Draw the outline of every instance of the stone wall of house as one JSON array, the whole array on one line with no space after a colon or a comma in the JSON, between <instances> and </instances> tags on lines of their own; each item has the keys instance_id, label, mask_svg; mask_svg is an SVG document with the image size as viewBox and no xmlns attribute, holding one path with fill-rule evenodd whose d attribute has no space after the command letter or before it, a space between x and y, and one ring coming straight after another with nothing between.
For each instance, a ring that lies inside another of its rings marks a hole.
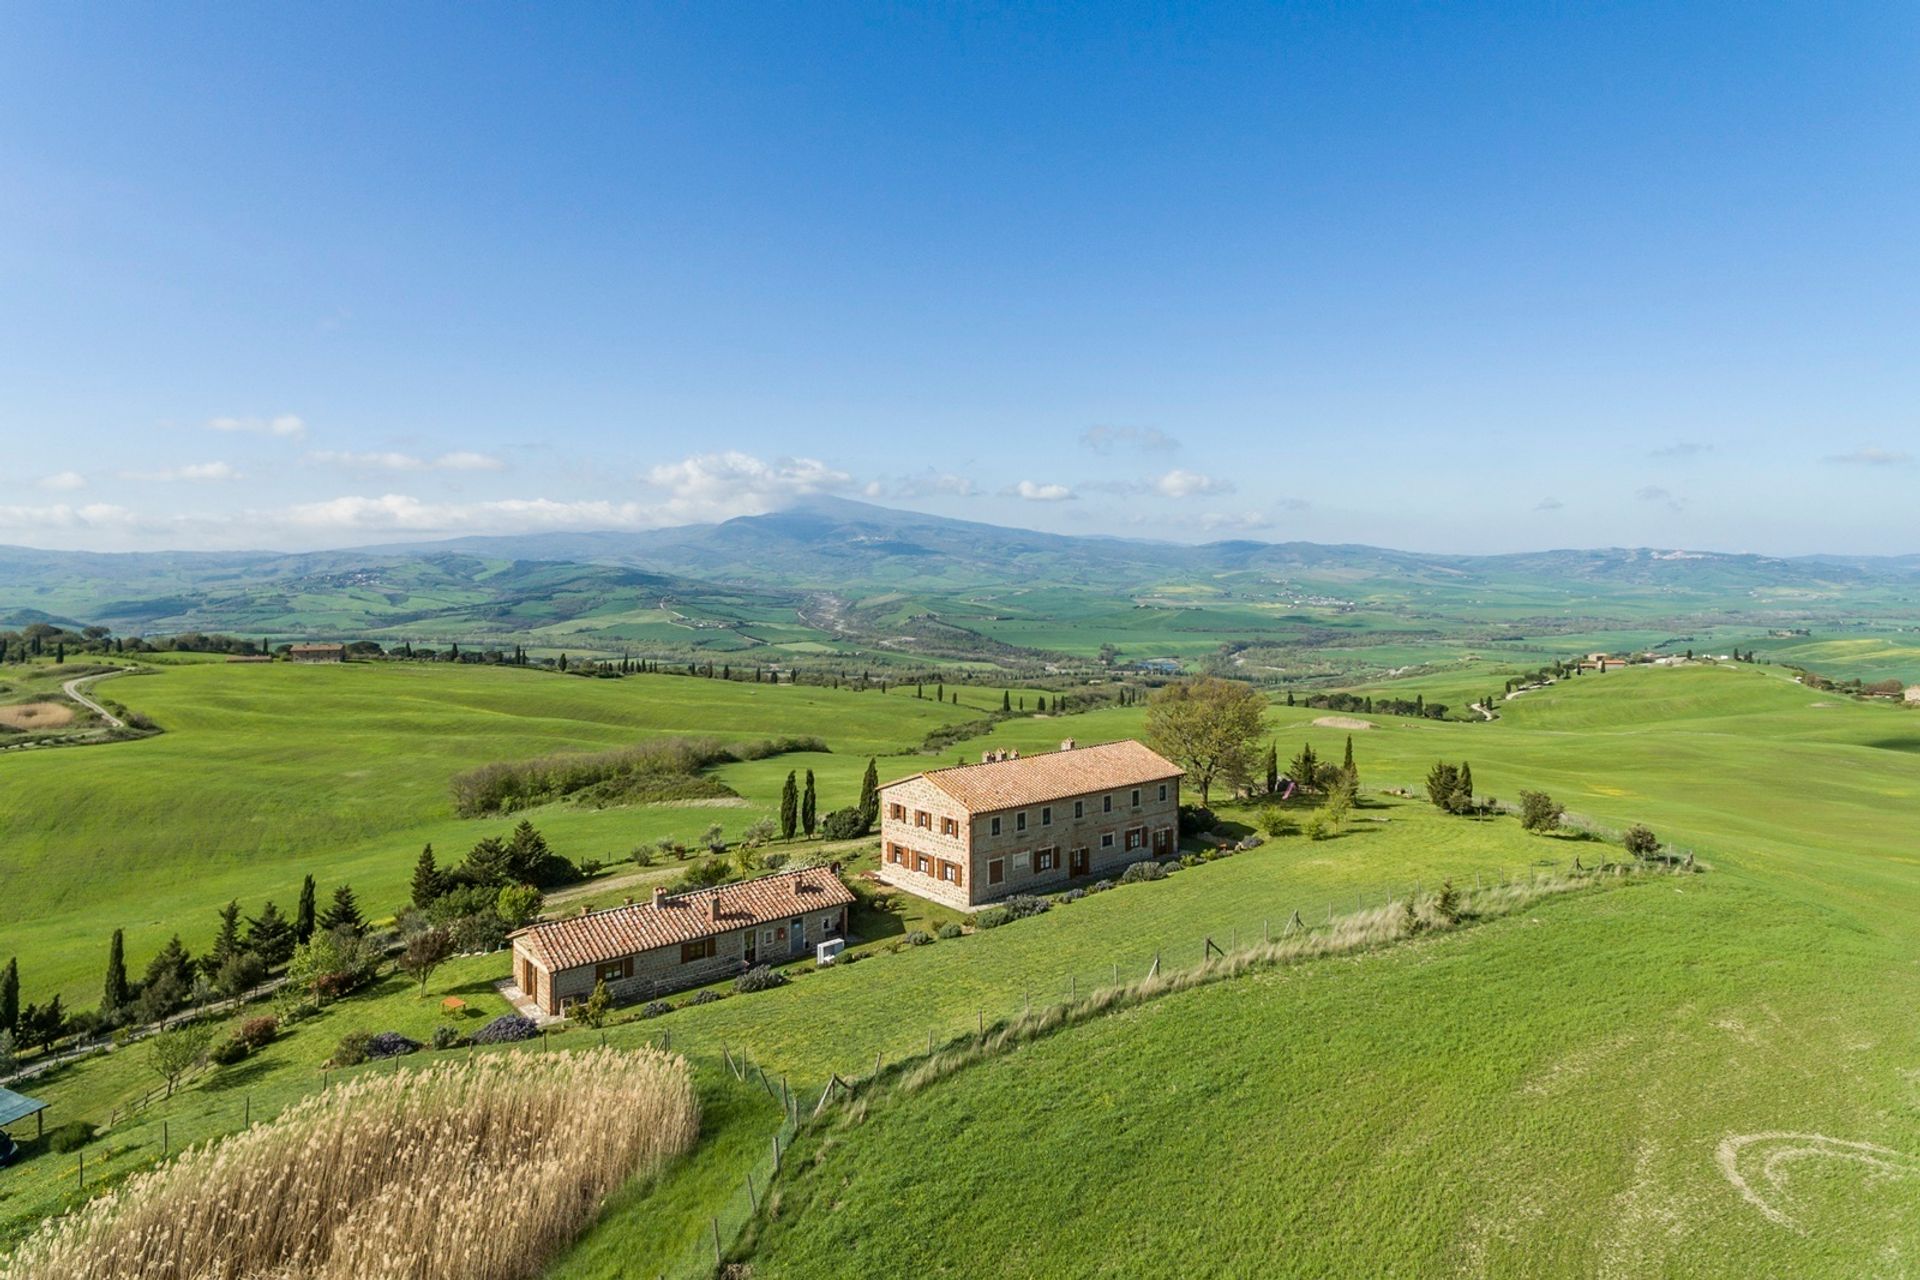
<instances>
[{"instance_id":1,"label":"stone wall of house","mask_svg":"<svg viewBox=\"0 0 1920 1280\"><path fill-rule=\"evenodd\" d=\"M968 868L972 818L961 803L925 779L919 776L884 788L880 794L881 830L881 879L901 889L963 911L970 909L972 876ZM944 861L957 870L958 881L941 879L939 862ZM915 813L929 814L930 826L915 826ZM891 850L906 850L908 859L903 863L894 861ZM950 834L942 831L942 819L954 823L957 830ZM929 871L920 871L918 858L927 857L931 865ZM902 818L892 817L895 804L905 811Z\"/></svg>"}]
</instances>

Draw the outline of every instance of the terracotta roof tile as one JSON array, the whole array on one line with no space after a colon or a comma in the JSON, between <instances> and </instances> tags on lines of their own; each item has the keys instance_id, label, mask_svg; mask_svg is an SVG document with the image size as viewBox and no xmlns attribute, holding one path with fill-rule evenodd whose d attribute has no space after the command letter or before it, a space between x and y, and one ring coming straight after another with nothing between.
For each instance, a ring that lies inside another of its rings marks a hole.
<instances>
[{"instance_id":1,"label":"terracotta roof tile","mask_svg":"<svg viewBox=\"0 0 1920 1280\"><path fill-rule=\"evenodd\" d=\"M962 765L916 774L958 800L971 813L981 813L1051 802L1069 797L1177 778L1184 773L1180 768L1134 739L972 765Z\"/></svg>"},{"instance_id":2,"label":"terracotta roof tile","mask_svg":"<svg viewBox=\"0 0 1920 1280\"><path fill-rule=\"evenodd\" d=\"M855 898L831 868L815 867L765 876L742 882L670 896L659 906L647 901L534 924L511 934L517 946L549 972L595 964L736 929L769 924L809 912L851 904Z\"/></svg>"}]
</instances>

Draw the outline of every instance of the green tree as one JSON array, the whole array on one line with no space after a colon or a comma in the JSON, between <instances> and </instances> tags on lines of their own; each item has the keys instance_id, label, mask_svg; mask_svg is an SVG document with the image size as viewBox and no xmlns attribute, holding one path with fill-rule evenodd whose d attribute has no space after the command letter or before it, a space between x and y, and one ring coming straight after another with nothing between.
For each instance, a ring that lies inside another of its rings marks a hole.
<instances>
[{"instance_id":1,"label":"green tree","mask_svg":"<svg viewBox=\"0 0 1920 1280\"><path fill-rule=\"evenodd\" d=\"M1279 769L1277 755L1277 746L1270 740L1265 763L1265 792L1270 795L1278 791L1279 787Z\"/></svg>"},{"instance_id":2,"label":"green tree","mask_svg":"<svg viewBox=\"0 0 1920 1280\"><path fill-rule=\"evenodd\" d=\"M1626 851L1641 859L1652 859L1661 849L1661 842L1655 833L1645 825L1636 823L1627 829L1623 837L1623 843Z\"/></svg>"},{"instance_id":3,"label":"green tree","mask_svg":"<svg viewBox=\"0 0 1920 1280\"><path fill-rule=\"evenodd\" d=\"M1352 734L1346 736L1344 758L1342 768L1343 775L1352 781L1356 787L1358 781L1357 766L1355 760Z\"/></svg>"},{"instance_id":4,"label":"green tree","mask_svg":"<svg viewBox=\"0 0 1920 1280\"><path fill-rule=\"evenodd\" d=\"M1463 761L1459 770L1459 788L1464 798L1463 808L1472 808L1475 791L1470 762Z\"/></svg>"},{"instance_id":5,"label":"green tree","mask_svg":"<svg viewBox=\"0 0 1920 1280\"><path fill-rule=\"evenodd\" d=\"M798 797L797 774L791 770L786 778L782 792L780 807L780 826L782 838L788 840L793 839L798 828Z\"/></svg>"},{"instance_id":6,"label":"green tree","mask_svg":"<svg viewBox=\"0 0 1920 1280\"><path fill-rule=\"evenodd\" d=\"M1545 792L1522 790L1520 794L1521 804L1520 824L1527 831L1537 833L1549 833L1559 828L1563 814L1563 807Z\"/></svg>"},{"instance_id":7,"label":"green tree","mask_svg":"<svg viewBox=\"0 0 1920 1280\"><path fill-rule=\"evenodd\" d=\"M496 900L496 913L509 929L519 928L537 918L543 903L543 896L535 885L508 885L501 889Z\"/></svg>"},{"instance_id":8,"label":"green tree","mask_svg":"<svg viewBox=\"0 0 1920 1280\"><path fill-rule=\"evenodd\" d=\"M424 910L444 891L443 878L438 868L431 843L427 843L424 847L416 862L411 881L411 903L417 908Z\"/></svg>"},{"instance_id":9,"label":"green tree","mask_svg":"<svg viewBox=\"0 0 1920 1280\"><path fill-rule=\"evenodd\" d=\"M1303 744L1302 750L1290 761L1286 775L1301 790L1311 790L1318 786L1319 762L1310 742Z\"/></svg>"},{"instance_id":10,"label":"green tree","mask_svg":"<svg viewBox=\"0 0 1920 1280\"><path fill-rule=\"evenodd\" d=\"M577 1009L573 1017L584 1026L590 1028L598 1028L603 1026L611 1010L612 1001L604 979L598 979L588 1000Z\"/></svg>"},{"instance_id":11,"label":"green tree","mask_svg":"<svg viewBox=\"0 0 1920 1280\"><path fill-rule=\"evenodd\" d=\"M510 880L525 883L541 883L545 881L545 869L553 854L546 840L528 820L523 819L515 828L507 843L507 875Z\"/></svg>"},{"instance_id":12,"label":"green tree","mask_svg":"<svg viewBox=\"0 0 1920 1280\"><path fill-rule=\"evenodd\" d=\"M817 799L814 772L810 769L806 771L801 803L800 819L802 828L809 838L814 834L817 823Z\"/></svg>"},{"instance_id":13,"label":"green tree","mask_svg":"<svg viewBox=\"0 0 1920 1280\"><path fill-rule=\"evenodd\" d=\"M858 806L868 827L871 828L878 820L879 810L877 760L870 756L863 778Z\"/></svg>"},{"instance_id":14,"label":"green tree","mask_svg":"<svg viewBox=\"0 0 1920 1280\"><path fill-rule=\"evenodd\" d=\"M1462 813L1466 806L1465 794L1462 789L1459 767L1441 760L1430 768L1425 784L1429 801L1438 808L1450 813Z\"/></svg>"},{"instance_id":15,"label":"green tree","mask_svg":"<svg viewBox=\"0 0 1920 1280\"><path fill-rule=\"evenodd\" d=\"M193 1021L157 1033L146 1040L149 1066L165 1080L166 1096L170 1097L179 1079L205 1059L214 1031L212 1023Z\"/></svg>"},{"instance_id":16,"label":"green tree","mask_svg":"<svg viewBox=\"0 0 1920 1280\"><path fill-rule=\"evenodd\" d=\"M101 1013L108 1018L117 1017L131 1000L131 991L124 958L124 938L122 929L115 929L111 937L101 1003Z\"/></svg>"},{"instance_id":17,"label":"green tree","mask_svg":"<svg viewBox=\"0 0 1920 1280\"><path fill-rule=\"evenodd\" d=\"M298 901L294 926L295 944L304 944L312 937L316 928L316 882L311 874L304 877Z\"/></svg>"},{"instance_id":18,"label":"green tree","mask_svg":"<svg viewBox=\"0 0 1920 1280\"><path fill-rule=\"evenodd\" d=\"M270 968L285 964L291 957L295 943L294 930L273 901L267 900L258 916L250 918L247 923L246 948Z\"/></svg>"},{"instance_id":19,"label":"green tree","mask_svg":"<svg viewBox=\"0 0 1920 1280\"><path fill-rule=\"evenodd\" d=\"M137 1008L137 1015L141 1021L155 1021L175 1011L188 1001L193 993L194 961L176 934L150 961L144 973Z\"/></svg>"},{"instance_id":20,"label":"green tree","mask_svg":"<svg viewBox=\"0 0 1920 1280\"><path fill-rule=\"evenodd\" d=\"M511 856L505 844L495 837L483 837L468 851L462 869L462 877L474 884L496 887L510 882Z\"/></svg>"},{"instance_id":21,"label":"green tree","mask_svg":"<svg viewBox=\"0 0 1920 1280\"><path fill-rule=\"evenodd\" d=\"M340 929L355 935L364 934L366 924L350 885L342 882L334 891L329 905L319 919L320 928L329 933Z\"/></svg>"},{"instance_id":22,"label":"green tree","mask_svg":"<svg viewBox=\"0 0 1920 1280\"><path fill-rule=\"evenodd\" d=\"M1265 707L1264 700L1246 683L1207 676L1170 684L1154 695L1147 712L1146 735L1148 745L1182 766L1199 785L1203 807L1209 802L1211 787L1216 779L1249 776Z\"/></svg>"},{"instance_id":23,"label":"green tree","mask_svg":"<svg viewBox=\"0 0 1920 1280\"><path fill-rule=\"evenodd\" d=\"M9 958L4 969L0 969L0 1032L12 1032L17 1029L20 1009L20 990L17 957Z\"/></svg>"},{"instance_id":24,"label":"green tree","mask_svg":"<svg viewBox=\"0 0 1920 1280\"><path fill-rule=\"evenodd\" d=\"M201 960L202 971L210 978L216 975L224 964L241 950L240 923L240 908L237 900L232 900L219 911L220 926L210 950Z\"/></svg>"}]
</instances>

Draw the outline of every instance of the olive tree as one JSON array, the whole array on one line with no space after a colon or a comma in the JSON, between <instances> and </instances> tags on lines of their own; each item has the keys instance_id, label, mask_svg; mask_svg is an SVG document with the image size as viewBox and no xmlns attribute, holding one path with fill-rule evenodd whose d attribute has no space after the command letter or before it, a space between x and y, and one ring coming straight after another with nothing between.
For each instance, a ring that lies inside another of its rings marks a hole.
<instances>
[{"instance_id":1,"label":"olive tree","mask_svg":"<svg viewBox=\"0 0 1920 1280\"><path fill-rule=\"evenodd\" d=\"M1261 736L1265 702L1249 684L1215 677L1202 677L1171 684L1158 691L1150 701L1146 723L1147 744L1183 767L1199 785L1202 806L1209 802L1211 786L1216 779L1250 776Z\"/></svg>"}]
</instances>

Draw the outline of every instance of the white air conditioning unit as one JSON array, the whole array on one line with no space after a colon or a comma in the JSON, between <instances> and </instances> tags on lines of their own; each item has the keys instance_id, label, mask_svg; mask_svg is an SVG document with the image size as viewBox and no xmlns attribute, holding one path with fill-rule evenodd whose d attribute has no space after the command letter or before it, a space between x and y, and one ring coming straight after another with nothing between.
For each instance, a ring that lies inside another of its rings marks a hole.
<instances>
[{"instance_id":1,"label":"white air conditioning unit","mask_svg":"<svg viewBox=\"0 0 1920 1280\"><path fill-rule=\"evenodd\" d=\"M834 938L819 943L817 947L817 966L825 966L832 965L845 947L844 939Z\"/></svg>"}]
</instances>

